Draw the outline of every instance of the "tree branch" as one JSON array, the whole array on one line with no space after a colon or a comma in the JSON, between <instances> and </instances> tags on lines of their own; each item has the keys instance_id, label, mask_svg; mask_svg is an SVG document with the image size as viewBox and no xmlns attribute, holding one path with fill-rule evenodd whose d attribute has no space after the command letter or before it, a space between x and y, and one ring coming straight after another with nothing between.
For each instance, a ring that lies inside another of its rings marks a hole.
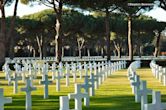
<instances>
[{"instance_id":1,"label":"tree branch","mask_svg":"<svg viewBox=\"0 0 166 110\"><path fill-rule=\"evenodd\" d=\"M41 1L42 4L48 7L52 8L54 8L43 1Z\"/></svg>"}]
</instances>

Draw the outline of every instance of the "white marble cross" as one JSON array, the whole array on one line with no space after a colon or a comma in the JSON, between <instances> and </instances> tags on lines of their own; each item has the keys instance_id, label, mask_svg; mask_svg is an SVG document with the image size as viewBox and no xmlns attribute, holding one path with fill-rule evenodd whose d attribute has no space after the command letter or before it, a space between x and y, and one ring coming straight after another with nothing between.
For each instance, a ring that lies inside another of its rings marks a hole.
<instances>
[{"instance_id":1,"label":"white marble cross","mask_svg":"<svg viewBox=\"0 0 166 110\"><path fill-rule=\"evenodd\" d=\"M90 76L89 82L91 83L90 94L90 96L95 96L95 82L99 80L93 75L95 74L91 73Z\"/></svg>"},{"instance_id":2,"label":"white marble cross","mask_svg":"<svg viewBox=\"0 0 166 110\"><path fill-rule=\"evenodd\" d=\"M39 81L41 82L39 83L44 85L44 99L45 99L49 98L48 93L49 92L48 85L52 83L52 81L49 81L48 76L49 75L45 75L45 77L44 81Z\"/></svg>"},{"instance_id":3,"label":"white marble cross","mask_svg":"<svg viewBox=\"0 0 166 110\"><path fill-rule=\"evenodd\" d=\"M48 63L45 64L43 64L42 73L42 80L46 79L44 78L46 74L47 76L48 74Z\"/></svg>"},{"instance_id":4,"label":"white marble cross","mask_svg":"<svg viewBox=\"0 0 166 110\"><path fill-rule=\"evenodd\" d=\"M64 79L64 77L60 75L60 71L58 70L56 78L55 76L56 82L56 91L59 92L60 90L60 81L63 77Z\"/></svg>"},{"instance_id":5,"label":"white marble cross","mask_svg":"<svg viewBox=\"0 0 166 110\"><path fill-rule=\"evenodd\" d=\"M82 67L81 62L77 65L79 65L79 67L80 79L82 79Z\"/></svg>"},{"instance_id":6,"label":"white marble cross","mask_svg":"<svg viewBox=\"0 0 166 110\"><path fill-rule=\"evenodd\" d=\"M59 69L58 69L60 73L61 76L63 76L63 63L61 61L59 64Z\"/></svg>"},{"instance_id":7,"label":"white marble cross","mask_svg":"<svg viewBox=\"0 0 166 110\"><path fill-rule=\"evenodd\" d=\"M85 63L84 66L85 76L89 75L88 74L88 67L86 63L84 62Z\"/></svg>"},{"instance_id":8,"label":"white marble cross","mask_svg":"<svg viewBox=\"0 0 166 110\"><path fill-rule=\"evenodd\" d=\"M163 76L163 67L161 66L159 66L159 82L162 82Z\"/></svg>"},{"instance_id":9,"label":"white marble cross","mask_svg":"<svg viewBox=\"0 0 166 110\"><path fill-rule=\"evenodd\" d=\"M83 86L79 84L75 84L75 93L68 94L69 99L75 99L75 109L78 110L82 110L82 99L84 98L88 98L89 99L89 96L88 93L81 93L81 86ZM90 100L87 100L88 102L84 102L85 107L86 106L89 106L89 101ZM88 105L85 105L86 104Z\"/></svg>"},{"instance_id":10,"label":"white marble cross","mask_svg":"<svg viewBox=\"0 0 166 110\"><path fill-rule=\"evenodd\" d=\"M35 79L36 77L37 79L38 67L37 69L37 64L33 64L33 71L32 71Z\"/></svg>"},{"instance_id":11,"label":"white marble cross","mask_svg":"<svg viewBox=\"0 0 166 110\"><path fill-rule=\"evenodd\" d=\"M92 84L89 84L89 78L90 77L86 76L85 75L84 84L80 84L83 85L80 87L84 88L86 94L87 92L89 95L89 91L91 87L92 89ZM84 98L85 102L84 100L84 103L89 103L89 100L88 102L89 98ZM89 104L84 104L87 105Z\"/></svg>"},{"instance_id":12,"label":"white marble cross","mask_svg":"<svg viewBox=\"0 0 166 110\"><path fill-rule=\"evenodd\" d=\"M69 100L68 96L60 96L59 101L60 99L60 109L58 110L70 110L69 105Z\"/></svg>"},{"instance_id":13,"label":"white marble cross","mask_svg":"<svg viewBox=\"0 0 166 110\"><path fill-rule=\"evenodd\" d=\"M135 93L134 89L134 85L132 85L133 81L134 83L135 81L136 72L132 72L131 76L129 78L131 84L132 90L133 95Z\"/></svg>"},{"instance_id":14,"label":"white marble cross","mask_svg":"<svg viewBox=\"0 0 166 110\"><path fill-rule=\"evenodd\" d=\"M115 63L112 63L111 66L111 73L115 72Z\"/></svg>"},{"instance_id":15,"label":"white marble cross","mask_svg":"<svg viewBox=\"0 0 166 110\"><path fill-rule=\"evenodd\" d=\"M4 91L1 87L0 90L0 110L4 110L4 104L8 103L12 103L12 98L5 98L4 95Z\"/></svg>"},{"instance_id":16,"label":"white marble cross","mask_svg":"<svg viewBox=\"0 0 166 110\"><path fill-rule=\"evenodd\" d=\"M84 80L84 84L82 84L82 88L84 88L85 92L89 94L89 90L92 86L93 85L89 84L89 77L87 76L85 76Z\"/></svg>"},{"instance_id":17,"label":"white marble cross","mask_svg":"<svg viewBox=\"0 0 166 110\"><path fill-rule=\"evenodd\" d=\"M5 74L5 79L9 80L8 81L8 85L12 84L11 83L11 77L12 71L10 69L8 64L6 63L3 67L3 71Z\"/></svg>"},{"instance_id":18,"label":"white marble cross","mask_svg":"<svg viewBox=\"0 0 166 110\"><path fill-rule=\"evenodd\" d=\"M98 71L97 74L95 76L96 80L97 79L99 80L95 82L95 89L98 89L100 87L98 86L102 84L102 79L101 81L102 76Z\"/></svg>"},{"instance_id":19,"label":"white marble cross","mask_svg":"<svg viewBox=\"0 0 166 110\"><path fill-rule=\"evenodd\" d=\"M73 78L73 82L76 83L76 76L77 78L76 73L76 66L75 62L72 66L72 70Z\"/></svg>"},{"instance_id":20,"label":"white marble cross","mask_svg":"<svg viewBox=\"0 0 166 110\"><path fill-rule=\"evenodd\" d=\"M133 82L135 79L136 72L132 72L129 77L130 82Z\"/></svg>"},{"instance_id":21,"label":"white marble cross","mask_svg":"<svg viewBox=\"0 0 166 110\"><path fill-rule=\"evenodd\" d=\"M13 92L14 94L18 93L18 80L21 80L21 77L18 76L17 73L14 73L13 79L12 77L11 80L13 83Z\"/></svg>"},{"instance_id":22,"label":"white marble cross","mask_svg":"<svg viewBox=\"0 0 166 110\"><path fill-rule=\"evenodd\" d=\"M70 79L69 81L70 73L70 68L68 63L67 62L65 68L66 66L66 76L65 74L66 78L66 86L68 87L70 84Z\"/></svg>"},{"instance_id":23,"label":"white marble cross","mask_svg":"<svg viewBox=\"0 0 166 110\"><path fill-rule=\"evenodd\" d=\"M110 77L111 73L111 61L109 61L108 64L108 74Z\"/></svg>"},{"instance_id":24,"label":"white marble cross","mask_svg":"<svg viewBox=\"0 0 166 110\"><path fill-rule=\"evenodd\" d=\"M35 88L37 87L31 87L31 80L28 78L26 78L26 87L25 88L21 88L21 91L25 91L26 93L26 110L31 110L32 108L32 103L31 92L37 89Z\"/></svg>"},{"instance_id":25,"label":"white marble cross","mask_svg":"<svg viewBox=\"0 0 166 110\"><path fill-rule=\"evenodd\" d=\"M22 70L20 65L16 63L14 66L15 70L15 74L16 72L18 76L21 75L21 70Z\"/></svg>"},{"instance_id":26,"label":"white marble cross","mask_svg":"<svg viewBox=\"0 0 166 110\"><path fill-rule=\"evenodd\" d=\"M95 79L97 79L95 82L95 89L98 89L99 85L99 73L97 69L97 65L98 64L94 63L94 75Z\"/></svg>"},{"instance_id":27,"label":"white marble cross","mask_svg":"<svg viewBox=\"0 0 166 110\"><path fill-rule=\"evenodd\" d=\"M141 110L145 110L144 105L145 104L149 103L148 102L147 97L147 95L152 93L152 90L148 89L147 88L146 81L141 81L140 89L139 93L141 96Z\"/></svg>"},{"instance_id":28,"label":"white marble cross","mask_svg":"<svg viewBox=\"0 0 166 110\"><path fill-rule=\"evenodd\" d=\"M89 62L89 67L90 75L92 73L92 69L93 69L92 63Z\"/></svg>"},{"instance_id":29,"label":"white marble cross","mask_svg":"<svg viewBox=\"0 0 166 110\"><path fill-rule=\"evenodd\" d=\"M28 75L31 81L33 81L33 79L37 76L33 73L33 69L31 64L28 65L29 74Z\"/></svg>"},{"instance_id":30,"label":"white marble cross","mask_svg":"<svg viewBox=\"0 0 166 110\"><path fill-rule=\"evenodd\" d=\"M131 72L136 72L136 69L141 67L141 61L136 61L132 62L128 68L128 76L130 76Z\"/></svg>"},{"instance_id":31,"label":"white marble cross","mask_svg":"<svg viewBox=\"0 0 166 110\"><path fill-rule=\"evenodd\" d=\"M135 81L131 83L134 87L135 101L136 102L140 102L141 101L141 97L139 93L140 89L140 76L136 75L135 76Z\"/></svg>"},{"instance_id":32,"label":"white marble cross","mask_svg":"<svg viewBox=\"0 0 166 110\"><path fill-rule=\"evenodd\" d=\"M108 62L106 60L105 65L105 70L106 68L105 72L106 70L105 74L106 80L108 77L109 71L108 66Z\"/></svg>"},{"instance_id":33,"label":"white marble cross","mask_svg":"<svg viewBox=\"0 0 166 110\"><path fill-rule=\"evenodd\" d=\"M152 98L152 104L145 104L144 107L145 105L145 110L166 110L166 103L162 103L161 100L161 95L159 91L153 91Z\"/></svg>"},{"instance_id":34,"label":"white marble cross","mask_svg":"<svg viewBox=\"0 0 166 110\"><path fill-rule=\"evenodd\" d=\"M102 76L101 72L102 74L101 70L100 63L99 61L97 67L98 65L97 77L98 75L98 84L101 85L102 83Z\"/></svg>"},{"instance_id":35,"label":"white marble cross","mask_svg":"<svg viewBox=\"0 0 166 110\"><path fill-rule=\"evenodd\" d=\"M159 65L155 65L155 76L157 80L159 77Z\"/></svg>"},{"instance_id":36,"label":"white marble cross","mask_svg":"<svg viewBox=\"0 0 166 110\"><path fill-rule=\"evenodd\" d=\"M10 71L9 64L6 62L3 67L3 69L2 67L4 74L5 72L5 79L10 79L11 69Z\"/></svg>"},{"instance_id":37,"label":"white marble cross","mask_svg":"<svg viewBox=\"0 0 166 110\"><path fill-rule=\"evenodd\" d=\"M102 76L102 82L106 81L105 80L105 71L104 62L102 61L101 65L101 69L100 73Z\"/></svg>"},{"instance_id":38,"label":"white marble cross","mask_svg":"<svg viewBox=\"0 0 166 110\"><path fill-rule=\"evenodd\" d=\"M22 67L22 81L25 82L26 75L27 71L26 67Z\"/></svg>"},{"instance_id":39,"label":"white marble cross","mask_svg":"<svg viewBox=\"0 0 166 110\"><path fill-rule=\"evenodd\" d=\"M163 83L165 87L166 85L166 68L163 68Z\"/></svg>"},{"instance_id":40,"label":"white marble cross","mask_svg":"<svg viewBox=\"0 0 166 110\"><path fill-rule=\"evenodd\" d=\"M57 72L56 67L56 63L54 63L56 62L52 63L51 69L52 75L52 80L55 80L56 72Z\"/></svg>"}]
</instances>

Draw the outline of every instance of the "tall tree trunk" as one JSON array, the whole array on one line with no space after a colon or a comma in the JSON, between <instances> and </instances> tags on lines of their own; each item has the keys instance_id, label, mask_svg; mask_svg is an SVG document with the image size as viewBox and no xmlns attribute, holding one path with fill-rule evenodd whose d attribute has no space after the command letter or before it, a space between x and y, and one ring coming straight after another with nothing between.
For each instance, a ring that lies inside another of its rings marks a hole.
<instances>
[{"instance_id":1,"label":"tall tree trunk","mask_svg":"<svg viewBox=\"0 0 166 110\"><path fill-rule=\"evenodd\" d=\"M81 48L77 49L79 50L79 58L82 58L82 49Z\"/></svg>"},{"instance_id":2,"label":"tall tree trunk","mask_svg":"<svg viewBox=\"0 0 166 110\"><path fill-rule=\"evenodd\" d=\"M105 48L101 47L101 55L104 59L104 49Z\"/></svg>"},{"instance_id":3,"label":"tall tree trunk","mask_svg":"<svg viewBox=\"0 0 166 110\"><path fill-rule=\"evenodd\" d=\"M43 39L42 34L40 40L38 36L36 36L36 38L39 50L39 55L40 59L43 59L42 49L43 43Z\"/></svg>"},{"instance_id":4,"label":"tall tree trunk","mask_svg":"<svg viewBox=\"0 0 166 110\"><path fill-rule=\"evenodd\" d=\"M6 19L5 15L5 11L3 3L5 1L1 0L0 0L1 4L0 2L1 16L1 23L0 38L0 69L5 61L6 49L5 43L6 44L5 40L6 34L6 22L5 17Z\"/></svg>"},{"instance_id":5,"label":"tall tree trunk","mask_svg":"<svg viewBox=\"0 0 166 110\"><path fill-rule=\"evenodd\" d=\"M65 53L64 47L62 47L62 59L64 56L64 51Z\"/></svg>"},{"instance_id":6,"label":"tall tree trunk","mask_svg":"<svg viewBox=\"0 0 166 110\"><path fill-rule=\"evenodd\" d=\"M74 47L72 47L73 56L75 57L76 55L76 51Z\"/></svg>"},{"instance_id":7,"label":"tall tree trunk","mask_svg":"<svg viewBox=\"0 0 166 110\"><path fill-rule=\"evenodd\" d=\"M33 49L33 57L36 57L36 51L37 50Z\"/></svg>"},{"instance_id":8,"label":"tall tree trunk","mask_svg":"<svg viewBox=\"0 0 166 110\"><path fill-rule=\"evenodd\" d=\"M86 48L83 48L83 56L86 56Z\"/></svg>"},{"instance_id":9,"label":"tall tree trunk","mask_svg":"<svg viewBox=\"0 0 166 110\"><path fill-rule=\"evenodd\" d=\"M113 42L114 46L116 51L117 51L118 57L119 58L121 58L121 45L120 44L115 42L114 40ZM114 53L116 54L116 52Z\"/></svg>"},{"instance_id":10,"label":"tall tree trunk","mask_svg":"<svg viewBox=\"0 0 166 110\"><path fill-rule=\"evenodd\" d=\"M88 57L90 57L90 49L88 47L87 50Z\"/></svg>"},{"instance_id":11,"label":"tall tree trunk","mask_svg":"<svg viewBox=\"0 0 166 110\"><path fill-rule=\"evenodd\" d=\"M14 37L16 36L12 35L14 36L11 36L8 42L11 42L6 44L7 45L9 45L9 55L10 59L13 59L15 55L14 54L14 48L15 42L15 38Z\"/></svg>"},{"instance_id":12,"label":"tall tree trunk","mask_svg":"<svg viewBox=\"0 0 166 110\"><path fill-rule=\"evenodd\" d=\"M129 51L128 49L129 55L129 60L132 61L133 59L133 48L132 35L132 20L131 16L128 16L128 47Z\"/></svg>"},{"instance_id":13,"label":"tall tree trunk","mask_svg":"<svg viewBox=\"0 0 166 110\"><path fill-rule=\"evenodd\" d=\"M47 43L45 42L43 42L42 51L43 57L47 57Z\"/></svg>"},{"instance_id":14,"label":"tall tree trunk","mask_svg":"<svg viewBox=\"0 0 166 110\"><path fill-rule=\"evenodd\" d=\"M109 16L110 14L108 9L106 9L106 15L105 19L106 33L106 37L107 41L106 39L107 51L107 60L110 60L111 53L110 48L110 23Z\"/></svg>"},{"instance_id":15,"label":"tall tree trunk","mask_svg":"<svg viewBox=\"0 0 166 110\"><path fill-rule=\"evenodd\" d=\"M19 0L16 0L15 2L14 11L11 21L10 28L7 38L7 42L10 42L9 50L9 54L10 58L12 58L13 60L14 56L14 50L15 40L14 29L15 25L15 21L17 14L17 9Z\"/></svg>"},{"instance_id":16,"label":"tall tree trunk","mask_svg":"<svg viewBox=\"0 0 166 110\"><path fill-rule=\"evenodd\" d=\"M143 46L140 46L139 50L140 52L139 51L140 54L140 58L143 54Z\"/></svg>"},{"instance_id":17,"label":"tall tree trunk","mask_svg":"<svg viewBox=\"0 0 166 110\"><path fill-rule=\"evenodd\" d=\"M159 53L160 40L161 36L161 32L160 31L157 37L156 35L157 39L156 37L155 49L154 56L157 57Z\"/></svg>"},{"instance_id":18,"label":"tall tree trunk","mask_svg":"<svg viewBox=\"0 0 166 110\"><path fill-rule=\"evenodd\" d=\"M141 51L141 44L142 44L141 40L140 36L141 38L140 34L140 30L138 30L138 35L137 48L138 56L141 57L142 56Z\"/></svg>"},{"instance_id":19,"label":"tall tree trunk","mask_svg":"<svg viewBox=\"0 0 166 110\"><path fill-rule=\"evenodd\" d=\"M118 56L118 58L121 58L121 48L120 46L117 50Z\"/></svg>"},{"instance_id":20,"label":"tall tree trunk","mask_svg":"<svg viewBox=\"0 0 166 110\"><path fill-rule=\"evenodd\" d=\"M58 8L57 10L55 6L54 9L56 12L56 16L57 14L56 19L56 28L55 26L56 34L55 39L56 43L55 47L56 51L55 54L56 52L56 62L60 63L59 62L61 61L62 49L62 6L63 4L61 0L59 0L58 7Z\"/></svg>"},{"instance_id":21,"label":"tall tree trunk","mask_svg":"<svg viewBox=\"0 0 166 110\"><path fill-rule=\"evenodd\" d=\"M117 56L117 52L115 48L113 51L114 56Z\"/></svg>"}]
</instances>

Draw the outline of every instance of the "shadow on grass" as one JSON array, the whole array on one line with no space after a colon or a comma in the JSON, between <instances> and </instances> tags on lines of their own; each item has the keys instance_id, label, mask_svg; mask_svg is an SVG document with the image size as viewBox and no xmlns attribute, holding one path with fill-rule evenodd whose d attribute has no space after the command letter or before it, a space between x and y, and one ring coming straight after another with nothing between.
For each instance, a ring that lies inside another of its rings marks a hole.
<instances>
[{"instance_id":1,"label":"shadow on grass","mask_svg":"<svg viewBox=\"0 0 166 110\"><path fill-rule=\"evenodd\" d=\"M122 95L123 96L108 96L110 97L104 96L95 96L90 98L90 107L84 107L83 105L83 110L140 110L140 103L135 103L134 98L135 97L131 95L126 96ZM50 99L43 99L43 95L33 95L32 98L32 110L59 110L59 96L54 95L50 95L49 98ZM11 104L6 104L5 106L5 110L25 110L25 95L15 95L17 96L13 96L13 103ZM70 108L74 108L74 100L70 100ZM166 95L162 95L162 102L166 102ZM151 103L152 97L150 94L148 97L148 102Z\"/></svg>"},{"instance_id":2,"label":"shadow on grass","mask_svg":"<svg viewBox=\"0 0 166 110\"><path fill-rule=\"evenodd\" d=\"M115 96L111 97L103 96L95 96L90 98L90 107L87 107L89 108L83 106L83 110L140 110L140 103L135 103L134 101L134 97L132 96ZM43 99L43 96L41 95L33 95L32 98L32 110L59 110L59 96L51 95L50 94L49 99ZM21 95L17 96L13 96L13 103L11 104L6 104L5 106L5 110L25 110L25 97L24 95ZM74 100L70 100L70 108L74 108Z\"/></svg>"},{"instance_id":3,"label":"shadow on grass","mask_svg":"<svg viewBox=\"0 0 166 110\"><path fill-rule=\"evenodd\" d=\"M132 96L115 96L111 97L101 96L102 97L98 96L100 97L93 97L90 99L91 103L89 108L83 107L83 110L140 110L140 103L135 103L134 101L134 97Z\"/></svg>"}]
</instances>

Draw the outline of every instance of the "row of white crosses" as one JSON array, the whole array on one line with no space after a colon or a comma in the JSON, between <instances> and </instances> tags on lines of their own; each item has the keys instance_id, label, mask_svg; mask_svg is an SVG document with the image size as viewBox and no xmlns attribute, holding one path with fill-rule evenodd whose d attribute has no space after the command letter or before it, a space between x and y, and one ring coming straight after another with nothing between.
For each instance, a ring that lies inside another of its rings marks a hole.
<instances>
[{"instance_id":1,"label":"row of white crosses","mask_svg":"<svg viewBox=\"0 0 166 110\"><path fill-rule=\"evenodd\" d=\"M70 110L69 103L70 99L75 99L75 108L71 110L82 110L82 99L84 99L84 104L87 108L89 106L90 100L90 96L94 96L95 94L95 88L96 90L101 83L105 80L105 78L106 76L106 78L112 74L110 73L117 71L126 67L126 62L124 61L120 61L122 62L113 62L115 63L108 62L98 63L98 66L95 62L94 65L94 73L93 75L91 66L93 65L89 65L90 67L90 78L87 73L84 78L84 83L82 84L75 84L75 92L73 93L68 94L68 96L60 96L60 109L58 110ZM81 89L84 89L84 93L81 92ZM102 80L103 78L104 80Z\"/></svg>"},{"instance_id":2,"label":"row of white crosses","mask_svg":"<svg viewBox=\"0 0 166 110\"><path fill-rule=\"evenodd\" d=\"M95 62L93 64L89 63L89 65L84 62L84 65L81 65L79 62L79 68L75 66L77 65L75 64L71 65L71 68L68 63L67 65L66 63L66 73L64 77L63 70L63 64L61 63L59 64L59 68L58 70L56 69L57 67L55 63L53 63L51 67L52 75L52 80L56 80L56 90L59 91L60 91L60 80L66 76L66 86L69 86L70 81L69 83L70 70L72 67L73 80L75 84L76 82L76 78L77 68L79 69L80 73L80 78L82 78L82 73L80 69L82 69L82 66L84 66L85 73L87 76L88 72L88 67L90 71L91 74L93 68L94 71L96 71L96 68L98 68L100 75L95 72L96 73L94 74L99 76L102 75L102 81L100 77L99 83L100 83L106 79L104 78L108 76L107 73L111 73L112 72L108 72L105 74L101 74L106 72L101 71L106 67L103 65L107 63L105 62L106 63L102 62L103 63L98 62L97 66ZM23 64L24 66L21 70L21 66L17 63L15 65L15 73L14 71L13 77L11 77L12 75L9 75L9 71L10 69L8 65L5 65L6 71L8 77L7 78L9 82L13 81L13 87L14 85L13 93L17 93L18 83L18 81L22 79L24 83L25 81L25 77L30 77L30 78L33 84L33 79L37 77L37 71L41 71L42 79L43 81L46 74L47 76L50 68L48 64L48 63L43 64L41 69L39 64L37 68L34 64L33 68L32 65L33 64L29 63L33 61L29 61L25 62L24 60ZM114 63L114 65L110 65L112 64L110 62L108 66L106 65L107 68L112 66L112 71L114 72L117 68L117 70L124 66L124 62L122 66L122 62L121 65L119 64L117 64L121 62L116 62L118 63ZM117 65L118 65L120 66L116 66Z\"/></svg>"},{"instance_id":3,"label":"row of white crosses","mask_svg":"<svg viewBox=\"0 0 166 110\"><path fill-rule=\"evenodd\" d=\"M20 65L16 63L15 68L16 71L14 72L13 77L12 79L11 77L11 82L12 80L14 84L12 85L14 86L13 93L17 93L18 91L18 81L22 79L20 78L24 76L23 81L26 82L26 87L25 89L21 89L21 91L25 91L26 93L26 109L29 110L31 109L31 102L32 104L31 95L31 91L36 89L34 88L33 87L33 79L37 76L37 72L35 71L36 72L32 74L32 71L29 71L27 76L26 74L22 75L21 71L22 70ZM98 81L101 75L101 73L108 73L108 69L109 71L110 69L108 65L111 65L112 70L111 68L112 71L115 71L121 68L125 67L125 62L116 62L112 64L106 62L104 63L98 63L98 70L95 70L96 66L93 67L95 71L97 71L99 72L95 72L95 75L91 74L91 78L87 80L85 76L85 86L82 85L87 93L87 89L89 88L86 88L87 82L91 82L91 89L90 96L94 96L94 88L99 88L97 87L101 84L97 82L102 82L102 80L100 81ZM43 65L42 74L42 80L39 82L44 85L44 99L48 98L49 91L48 90L48 85L53 82L48 80L48 74L49 68L47 63ZM60 91L60 79L63 78L62 71L62 66L61 64L60 69L59 68L57 74L54 78L56 79L56 85L57 91ZM25 68L26 72L27 71L32 69L32 65L31 64L27 64L27 68L25 65L26 70ZM88 71L86 68L85 73L87 75L88 75L87 72ZM88 99L86 99L86 103L89 104ZM89 68L91 68L92 67L90 65ZM89 70L92 71L91 69ZM95 83L93 82L96 81ZM95 65L95 63L93 64ZM103 65L105 64L105 66ZM101 69L102 67L102 71ZM98 71L99 69L100 71ZM116 67L117 66L119 67ZM53 71L53 68L52 69ZM69 82L69 79L68 80Z\"/></svg>"},{"instance_id":4,"label":"row of white crosses","mask_svg":"<svg viewBox=\"0 0 166 110\"><path fill-rule=\"evenodd\" d=\"M159 80L159 82L163 83L164 86L166 86L166 67L158 66L160 65L156 64L156 63L153 59L150 63L150 67L152 71L154 77Z\"/></svg>"},{"instance_id":5,"label":"row of white crosses","mask_svg":"<svg viewBox=\"0 0 166 110\"><path fill-rule=\"evenodd\" d=\"M166 108L166 103L162 103L161 100L161 96L159 91L154 91L150 89L147 88L147 85L146 81L142 80L140 80L140 76L136 74L136 69L140 67L141 63L140 61L136 61L132 63L131 63L128 69L128 78L130 81L131 86L132 90L132 92L135 96L135 101L136 103L140 103L141 101L141 110L165 110ZM148 104L148 95L151 94L152 94L152 103L150 104Z\"/></svg>"},{"instance_id":6,"label":"row of white crosses","mask_svg":"<svg viewBox=\"0 0 166 110\"><path fill-rule=\"evenodd\" d=\"M83 58L77 57L73 57L69 56L71 57L63 57L62 60L64 62L71 61L69 62L74 61L106 61L106 58L104 58L101 56L90 56L92 57L86 56L81 57ZM16 57L13 59L8 58L4 59L7 61L14 62L21 62L26 61L29 60L27 61L41 60L41 59L39 58L41 57ZM55 57L44 57L42 60L47 61L55 61L56 60Z\"/></svg>"}]
</instances>

